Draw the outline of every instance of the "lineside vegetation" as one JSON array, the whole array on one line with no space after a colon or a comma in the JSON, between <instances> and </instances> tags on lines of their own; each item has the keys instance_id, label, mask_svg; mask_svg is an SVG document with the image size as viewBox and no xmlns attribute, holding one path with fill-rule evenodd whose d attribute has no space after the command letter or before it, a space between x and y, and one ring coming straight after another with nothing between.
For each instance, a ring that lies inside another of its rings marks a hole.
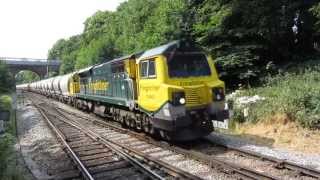
<instances>
[{"instance_id":1,"label":"lineside vegetation","mask_svg":"<svg viewBox=\"0 0 320 180\"><path fill-rule=\"evenodd\" d=\"M210 54L214 56L223 79L230 88L236 88L238 83L254 85L260 85L260 78L268 73L267 67L270 63L275 65L275 68L289 62L298 62L305 59L305 57L316 53L315 48L320 39L320 19L319 2L315 0L300 0L294 1L282 0L278 1L262 0L256 1L244 0L129 0L122 3L115 12L105 11L98 11L84 22L85 26L83 33L71 37L67 39L59 39L49 52L48 59L59 59L63 61L60 73L64 74L90 65L107 61L120 56L152 48L176 39L187 38L199 44Z\"/></svg>"},{"instance_id":2,"label":"lineside vegetation","mask_svg":"<svg viewBox=\"0 0 320 180\"><path fill-rule=\"evenodd\" d=\"M4 134L0 134L0 179L17 180L19 180L24 179L20 173L19 174L20 171L16 165L17 158L16 155L16 151L14 148L15 142L16 144L16 139L15 135L16 133L15 118L15 114L12 109L12 99L9 95L4 95L0 93L0 109L10 111L11 116L8 122L6 122Z\"/></svg>"},{"instance_id":3,"label":"lineside vegetation","mask_svg":"<svg viewBox=\"0 0 320 180\"><path fill-rule=\"evenodd\" d=\"M234 120L237 122L246 122L244 121L255 123L261 120L266 120L271 119L275 116L279 115L284 115L303 127L310 128L320 128L320 67L319 60L314 60L307 63L301 64L293 68L289 68L285 73L281 73L275 76L267 78L265 83L262 87L250 88L241 92L238 96L251 96L258 95L263 97L266 99L248 106L248 117L243 117L243 108L235 109L235 113Z\"/></svg>"}]
</instances>

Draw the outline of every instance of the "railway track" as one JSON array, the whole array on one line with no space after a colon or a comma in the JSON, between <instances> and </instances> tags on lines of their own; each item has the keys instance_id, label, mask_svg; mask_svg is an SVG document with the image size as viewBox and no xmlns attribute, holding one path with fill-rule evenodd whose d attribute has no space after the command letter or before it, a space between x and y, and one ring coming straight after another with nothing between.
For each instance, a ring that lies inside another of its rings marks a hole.
<instances>
[{"instance_id":1,"label":"railway track","mask_svg":"<svg viewBox=\"0 0 320 180\"><path fill-rule=\"evenodd\" d=\"M234 174L236 173L235 177L240 177L246 179L278 179L278 178L265 174L259 172L251 169L239 166L235 164L225 162L219 159L216 159L212 157L208 158L206 155L195 152L186 151L185 149L173 146L166 143L153 141L153 140L139 133L135 133L119 127L107 123L102 121L97 120L93 120L89 118L83 117L71 112L65 112L67 116L67 114L71 114L74 116L78 116L79 119L83 119L89 122L90 121L103 127L104 129L100 129L100 132L106 133L105 128L109 130L109 138L115 138L115 140L118 140L117 137L122 136L114 130L120 131L122 133L129 133L134 135L138 139L129 139L131 146L136 147L138 151L145 150L150 150L149 153L153 153L152 149L155 149L156 152L165 154L163 156L170 156L178 153L183 156L187 158L194 159L201 162L205 162L208 166L215 169L219 169L219 171L222 171L227 174ZM145 140L148 139L148 143L144 143ZM87 127L91 126L88 123ZM159 147L164 148L159 150ZM64 111L62 108L60 111Z\"/></svg>"},{"instance_id":2,"label":"railway track","mask_svg":"<svg viewBox=\"0 0 320 180\"><path fill-rule=\"evenodd\" d=\"M232 163L237 164L241 164L246 167L250 169L255 169L260 172L265 172L281 179L293 179L306 180L319 179L320 173L318 170L289 162L278 159L272 157L249 151L245 151L237 148L228 147L218 144L209 141L205 139L203 139L196 142L194 142L186 145L186 144L179 146L184 150L182 151L186 150L195 154L198 154L199 158L205 159L201 155L209 159L213 157ZM284 163L290 164L290 166L285 166ZM210 161L207 160L209 164Z\"/></svg>"},{"instance_id":3,"label":"railway track","mask_svg":"<svg viewBox=\"0 0 320 180\"><path fill-rule=\"evenodd\" d=\"M166 143L154 141L154 140L138 133L133 133L129 131L129 133L133 134L140 139L148 139L148 142L166 149L170 149L171 151L178 152L186 156L199 161L204 162L209 165L212 166L218 165L219 166L225 167L233 172L238 174L244 178L261 179L284 179L282 178L277 178L287 176L287 179L316 179L320 178L320 172L312 168L299 165L293 163L257 153L229 147L221 146L223 145L212 144L212 142L206 141L201 140L201 144L205 146L207 145L206 151L202 151L198 150L194 147L191 147L195 144L193 144L189 147L185 145L177 146L177 144L172 146ZM213 153L207 153L211 151L210 149L214 149L213 152L217 152L217 148L224 148L224 152L235 153L235 155L244 158L253 159L264 166L268 166L269 172L268 174L263 173L261 171L257 171L241 166L237 165L236 158L233 163L227 162L226 161L225 157L216 158L215 155L212 156ZM105 127L110 127L110 125L104 122L98 121L94 121L94 123L99 124ZM111 126L114 128L119 130L126 131L126 130L116 126ZM272 172L277 176L268 175L273 171L279 171L277 172Z\"/></svg>"},{"instance_id":4,"label":"railway track","mask_svg":"<svg viewBox=\"0 0 320 180\"><path fill-rule=\"evenodd\" d=\"M85 117L83 117L71 112L67 112L60 108L61 113L65 114L67 117L69 113L79 118L79 119L85 120L81 123L92 122L85 125L88 127L92 126L91 123L97 124L103 128L92 127L109 138L114 139L114 142L124 138L125 139L130 136L125 136L121 138L123 133L132 135L136 138L129 138L130 146L134 148L139 151L145 151L149 153L154 153L163 154L163 156L168 157L178 154L182 157L178 160L181 161L188 159L192 159L204 163L207 167L215 169L219 171L238 178L245 179L279 179L279 178L260 172L244 167L238 165L234 163L230 163L218 158L212 157L205 154L194 151L186 150L185 148L181 148L177 146L172 146L169 144L162 142L155 141L152 139L139 133L135 133L127 130L115 125L110 124L106 122L99 120L95 120ZM207 177L203 173L201 177ZM129 142L125 141L122 143L125 144ZM204 179L210 179L209 177Z\"/></svg>"},{"instance_id":5,"label":"railway track","mask_svg":"<svg viewBox=\"0 0 320 180\"><path fill-rule=\"evenodd\" d=\"M283 172L283 169L294 170L293 175L283 178L282 174L277 173L273 173L256 170L247 166L239 165L238 163L230 161L220 157L198 149L194 147L187 147L188 145L179 146L175 145L171 145L165 142L156 141L153 139L141 133L133 132L123 128L113 123L102 121L102 118L89 116L90 115L80 115L72 111L64 109L58 109L60 115L70 118L74 118L77 122L81 122L87 128L96 131L102 138L107 139L112 142L116 142L123 148L130 146L133 151L146 153L156 161L162 159L166 163L170 164L172 162L177 169L184 169L194 176L206 179L213 179L213 177L219 177L222 173L228 179L292 179L301 179L302 176L305 179L313 179L318 178L319 173L310 168L302 167L303 171L297 169L301 167L297 165L291 168L286 165L281 167L278 160L274 160L272 167L279 171ZM261 161L268 161L268 168L270 168L270 162L266 157L262 157L257 154L255 156L248 154L250 152L243 152L237 151L242 157L246 156L254 157ZM188 163L195 164L199 163L202 164L201 168L192 170L185 167L183 164L178 162L191 161ZM210 152L210 148L216 148L217 144L213 146L211 142L206 149ZM236 149L232 149L225 147L219 147L224 148L228 151L236 151ZM292 172L286 172L283 174L287 175L287 173L292 174ZM170 162L170 158L174 160Z\"/></svg>"},{"instance_id":6,"label":"railway track","mask_svg":"<svg viewBox=\"0 0 320 180\"><path fill-rule=\"evenodd\" d=\"M170 149L171 151L178 152L188 157L192 158L210 165L211 166L216 166L216 165L224 167L232 172L230 173L235 173L239 175L243 178L256 179L283 179L279 177L288 176L284 179L317 179L320 175L320 172L314 169L292 163L249 151L245 151L229 147L225 147L221 145L213 144L210 142L201 140L201 144L207 147L207 151L210 151L210 149L215 148L214 152L217 152L217 146L225 151L236 152L236 156L239 156L245 158L255 158L256 161L261 161L263 166L267 166L272 171L279 171L273 173L277 176L274 176L265 174L258 171L255 171L249 168L237 165L235 161L234 163L226 162L224 158L216 158L210 153L206 152L202 152L191 146L195 146L192 142L191 145L171 146L166 143L156 141L142 134L129 131L113 124L108 123L100 120L91 120L92 122L108 128L116 129L125 133L129 133L141 140L144 140L157 146L163 147L165 149ZM80 118L85 120L89 120L90 118L77 116ZM78 115L71 112L70 113L76 116Z\"/></svg>"},{"instance_id":7,"label":"railway track","mask_svg":"<svg viewBox=\"0 0 320 180\"><path fill-rule=\"evenodd\" d=\"M69 155L73 160L80 171L83 178L91 180L96 179L116 179L120 178L127 179L174 179L178 178L185 179L201 179L179 169L176 169L167 164L161 164L161 162L156 162L142 154L126 148L122 147L116 143L112 143L103 139L97 134L85 128L71 120L60 114L55 109L44 104L36 105L42 115L47 121L49 125L53 130L66 150L67 150Z\"/></svg>"},{"instance_id":8,"label":"railway track","mask_svg":"<svg viewBox=\"0 0 320 180\"><path fill-rule=\"evenodd\" d=\"M245 150L238 148L233 147L220 144L218 144L218 145L228 149L237 153L240 155L244 155L259 159L265 161L267 161L274 164L274 167L278 169L287 169L295 172L298 174L315 178L320 179L320 171L315 169L311 167L308 167L301 165L296 164L285 160L279 159L269 156L258 153L251 151ZM210 143L211 145L211 141L206 143Z\"/></svg>"}]
</instances>

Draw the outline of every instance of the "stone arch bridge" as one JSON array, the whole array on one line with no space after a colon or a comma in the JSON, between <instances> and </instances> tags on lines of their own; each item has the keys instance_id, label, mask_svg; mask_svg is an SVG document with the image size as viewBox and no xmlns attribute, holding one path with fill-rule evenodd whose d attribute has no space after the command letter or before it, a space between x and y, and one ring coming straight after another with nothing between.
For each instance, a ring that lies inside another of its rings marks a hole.
<instances>
[{"instance_id":1,"label":"stone arch bridge","mask_svg":"<svg viewBox=\"0 0 320 180\"><path fill-rule=\"evenodd\" d=\"M33 72L39 75L40 78L42 79L48 76L49 72L58 72L61 64L62 63L58 60L36 59L32 58L20 58L4 57L0 57L0 61L4 62L7 66L14 77L16 76L16 74L23 70L28 70Z\"/></svg>"}]
</instances>

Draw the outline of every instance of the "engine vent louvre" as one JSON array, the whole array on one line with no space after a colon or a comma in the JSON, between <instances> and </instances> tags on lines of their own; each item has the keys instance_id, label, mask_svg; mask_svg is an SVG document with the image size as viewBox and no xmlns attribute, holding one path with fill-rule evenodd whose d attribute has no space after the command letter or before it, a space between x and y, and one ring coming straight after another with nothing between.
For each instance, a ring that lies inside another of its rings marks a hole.
<instances>
[{"instance_id":1,"label":"engine vent louvre","mask_svg":"<svg viewBox=\"0 0 320 180\"><path fill-rule=\"evenodd\" d=\"M201 99L198 93L199 93L198 90L199 89L187 89L185 90L186 96L186 104L189 105L194 106L192 105L197 105L201 104Z\"/></svg>"}]
</instances>

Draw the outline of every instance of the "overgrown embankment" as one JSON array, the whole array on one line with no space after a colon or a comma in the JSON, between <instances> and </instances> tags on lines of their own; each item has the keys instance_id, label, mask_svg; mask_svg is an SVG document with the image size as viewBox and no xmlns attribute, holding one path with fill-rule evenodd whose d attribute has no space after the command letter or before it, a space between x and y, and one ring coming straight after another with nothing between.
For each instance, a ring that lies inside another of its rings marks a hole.
<instances>
[{"instance_id":1,"label":"overgrown embankment","mask_svg":"<svg viewBox=\"0 0 320 180\"><path fill-rule=\"evenodd\" d=\"M12 99L10 96L6 95L1 95L0 93L0 110L3 111L9 111L10 113L9 121L5 121L5 129L4 133L0 135L0 179L11 179L13 180L18 179L22 179L21 175L18 173L16 165L16 154L14 148L15 140L16 142L15 135L16 130L15 121L15 113L12 107Z\"/></svg>"},{"instance_id":2,"label":"overgrown embankment","mask_svg":"<svg viewBox=\"0 0 320 180\"><path fill-rule=\"evenodd\" d=\"M287 69L284 73L279 74L275 76L266 78L266 82L263 86L239 91L231 98L234 103L233 129L240 134L253 135L257 137L266 137L272 139L272 144L275 145L295 147L295 149L311 152L319 152L313 150L309 151L307 146L317 142L320 138L320 134L319 130L320 126L320 62L319 60L301 64L296 64L294 68Z\"/></svg>"}]
</instances>

